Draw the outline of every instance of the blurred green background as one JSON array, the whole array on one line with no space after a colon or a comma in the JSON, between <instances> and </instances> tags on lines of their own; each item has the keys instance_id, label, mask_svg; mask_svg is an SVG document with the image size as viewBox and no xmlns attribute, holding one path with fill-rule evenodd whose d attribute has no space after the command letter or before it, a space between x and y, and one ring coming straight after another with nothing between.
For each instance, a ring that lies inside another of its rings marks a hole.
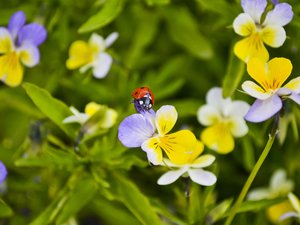
<instances>
[{"instance_id":1,"label":"blurred green background","mask_svg":"<svg viewBox=\"0 0 300 225\"><path fill-rule=\"evenodd\" d=\"M211 212L222 201L236 198L255 162L267 141L272 121L256 124L248 124L250 130L247 136L236 140L235 150L230 155L217 155L217 161L213 169L218 178L216 186L205 188L191 184L191 199L188 207L184 194L185 184L182 180L168 186L160 186L155 183L165 168L149 166L145 154L139 149L127 149L120 144L117 138L118 124L128 115L135 112L131 101L131 91L142 85L150 87L156 98L155 110L166 104L174 105L179 113L177 128L188 126L198 138L203 127L196 120L197 109L205 103L206 92L213 86L223 86L226 94L234 99L242 99L251 104L253 99L238 91L242 81L249 78L243 66L232 54L232 45L241 38L232 30L232 21L242 10L239 1L221 0L90 0L81 1L65 0L2 0L0 4L0 25L6 27L11 15L18 10L24 11L27 17L27 23L35 21L44 25L48 32L47 40L40 47L41 61L38 66L25 70L24 86L10 88L1 83L0 90L0 158L6 165L9 173L5 184L1 186L0 195L3 200L0 207L0 224L18 225L23 224L81 224L85 225L116 224L211 224L212 215L225 215ZM278 168L285 168L289 176L295 183L295 194L300 196L300 148L298 135L300 122L300 110L294 103L287 102L287 112L293 113L283 142L276 141L269 156L254 182L253 187L267 186L271 175ZM81 75L77 70L70 71L65 66L70 44L77 40L88 40L93 31L105 37L115 31L119 32L119 38L108 51L115 60L107 78L96 80L90 72ZM96 135L86 137L80 145L84 153L79 157L73 150L73 143L80 128L77 124L65 125L52 116L57 110L60 115L68 115L67 107L73 106L82 111L87 103L92 101L106 105L117 110L119 114L118 121L114 127ZM293 6L294 18L285 28L288 37L283 46L277 49L268 48L271 57L282 56L290 59L294 66L291 78L300 75L300 18L300 4L295 0L288 2ZM269 224L264 209L275 202L264 202L250 206L236 217L235 224ZM223 224L221 218L213 224ZM215 153L206 148L206 152Z\"/></svg>"}]
</instances>

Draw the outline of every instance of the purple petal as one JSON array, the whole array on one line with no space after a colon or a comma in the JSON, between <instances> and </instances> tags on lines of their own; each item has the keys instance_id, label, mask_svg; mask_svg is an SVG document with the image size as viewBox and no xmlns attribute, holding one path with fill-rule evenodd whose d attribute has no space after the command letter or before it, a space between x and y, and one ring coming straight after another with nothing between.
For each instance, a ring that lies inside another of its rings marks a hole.
<instances>
[{"instance_id":1,"label":"purple petal","mask_svg":"<svg viewBox=\"0 0 300 225\"><path fill-rule=\"evenodd\" d=\"M7 171L5 166L0 160L0 186L2 184L5 179L7 175Z\"/></svg>"},{"instance_id":2,"label":"purple petal","mask_svg":"<svg viewBox=\"0 0 300 225\"><path fill-rule=\"evenodd\" d=\"M131 148L138 147L140 147L145 140L149 139L153 135L155 130L150 121L140 114L133 114L133 115L126 117L121 123L118 130L118 137L124 146Z\"/></svg>"},{"instance_id":3,"label":"purple petal","mask_svg":"<svg viewBox=\"0 0 300 225\"><path fill-rule=\"evenodd\" d=\"M41 25L36 23L32 23L26 25L21 28L18 34L18 45L22 45L22 43L27 42L29 42L37 46L43 43L45 40L47 36L47 32L45 28Z\"/></svg>"},{"instance_id":4,"label":"purple petal","mask_svg":"<svg viewBox=\"0 0 300 225\"><path fill-rule=\"evenodd\" d=\"M275 5L279 3L279 0L271 0L271 2Z\"/></svg>"},{"instance_id":5,"label":"purple petal","mask_svg":"<svg viewBox=\"0 0 300 225\"><path fill-rule=\"evenodd\" d=\"M299 105L300 105L300 95L295 92L292 92L290 96L288 97L291 99Z\"/></svg>"},{"instance_id":6,"label":"purple petal","mask_svg":"<svg viewBox=\"0 0 300 225\"><path fill-rule=\"evenodd\" d=\"M245 117L246 120L252 122L260 122L264 121L268 119L278 112L282 107L282 103L281 98L277 95L276 94L271 97L265 100L259 100L258 98L250 108L248 112Z\"/></svg>"},{"instance_id":7,"label":"purple petal","mask_svg":"<svg viewBox=\"0 0 300 225\"><path fill-rule=\"evenodd\" d=\"M289 23L292 20L293 16L292 6L287 3L281 3L276 5L275 5L274 9L268 12L268 13L264 22L264 25L273 25L284 26Z\"/></svg>"},{"instance_id":8,"label":"purple petal","mask_svg":"<svg viewBox=\"0 0 300 225\"><path fill-rule=\"evenodd\" d=\"M23 11L18 11L12 15L9 22L8 27L8 28L11 33L14 40L15 40L20 29L24 26L26 19L25 15Z\"/></svg>"},{"instance_id":9,"label":"purple petal","mask_svg":"<svg viewBox=\"0 0 300 225\"><path fill-rule=\"evenodd\" d=\"M267 0L242 0L241 3L243 9L245 13L249 14L253 19L256 23L260 24L260 20L261 16L265 9L267 5Z\"/></svg>"}]
</instances>

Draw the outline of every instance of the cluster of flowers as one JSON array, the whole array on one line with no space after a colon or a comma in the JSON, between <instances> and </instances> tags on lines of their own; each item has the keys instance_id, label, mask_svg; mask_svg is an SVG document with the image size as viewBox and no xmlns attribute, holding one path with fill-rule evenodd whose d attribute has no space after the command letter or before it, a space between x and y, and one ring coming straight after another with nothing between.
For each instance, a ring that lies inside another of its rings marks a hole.
<instances>
[{"instance_id":1,"label":"cluster of flowers","mask_svg":"<svg viewBox=\"0 0 300 225\"><path fill-rule=\"evenodd\" d=\"M207 104L199 108L197 115L199 123L208 127L203 130L199 141L191 131L185 129L170 133L175 125L178 116L175 107L168 105L164 105L155 112L153 109L147 110L140 110L136 113L125 118L120 124L118 136L123 145L129 148L141 147L147 154L148 161L155 165L162 165L171 169L158 179L158 184L164 185L172 183L182 176L189 177L198 184L208 186L215 184L217 178L212 172L202 169L211 165L215 160L215 156L208 154L202 154L205 146L221 154L226 154L234 150L234 137L241 137L247 134L248 128L245 120L252 122L262 122L272 117L282 109L284 100L288 98L300 105L300 77L295 78L283 85L292 72L292 65L289 59L281 57L274 58L269 60L269 54L265 46L278 47L282 46L286 38L286 33L283 27L289 23L293 17L292 7L286 3L280 3L273 1L272 9L267 11L267 0L240 0L244 12L237 16L233 23L233 30L244 38L236 43L233 50L236 56L247 64L247 72L257 82L245 81L242 85L242 89L248 94L256 99L252 107L242 101L235 101L230 98L223 98L221 88L214 87L207 93L206 100ZM0 79L9 86L17 86L22 82L23 74L23 66L32 67L39 63L40 57L38 46L44 42L47 36L47 32L43 26L35 23L25 25L25 14L20 11L14 14L9 21L8 28L0 27ZM113 61L112 56L105 51L118 37L118 33L114 32L105 39L94 32L88 42L79 40L71 44L69 51L69 57L65 64L68 69L78 69L82 74L91 69L95 78L104 78L108 73ZM80 123L86 132L91 133L99 128L104 129L114 126L118 112L105 106L94 103L90 103L86 106L85 113L81 113L73 107L70 108L73 115L65 119L65 123L76 122ZM289 198L296 211L283 216L300 216L300 206L299 201L293 194L289 194ZM0 185L7 175L5 166L0 161ZM96 123L90 121L96 118ZM98 113L102 117L95 117Z\"/></svg>"}]
</instances>

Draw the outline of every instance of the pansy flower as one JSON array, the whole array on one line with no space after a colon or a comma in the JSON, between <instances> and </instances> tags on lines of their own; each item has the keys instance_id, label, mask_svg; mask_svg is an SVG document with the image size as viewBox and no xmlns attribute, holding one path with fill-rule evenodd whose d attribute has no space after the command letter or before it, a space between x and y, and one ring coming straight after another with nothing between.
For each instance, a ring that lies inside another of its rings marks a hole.
<instances>
[{"instance_id":1,"label":"pansy flower","mask_svg":"<svg viewBox=\"0 0 300 225\"><path fill-rule=\"evenodd\" d=\"M292 193L289 193L288 196L290 202L293 208L294 209L286 213L280 217L280 220L284 220L288 218L295 218L299 223L300 221L300 201L298 197L297 199L297 196Z\"/></svg>"},{"instance_id":2,"label":"pansy flower","mask_svg":"<svg viewBox=\"0 0 300 225\"><path fill-rule=\"evenodd\" d=\"M118 37L118 33L114 32L105 39L101 36L95 33L92 34L88 42L80 40L73 42L70 47L69 52L69 57L66 62L67 69L75 69L79 68L79 71L82 73L86 72L88 69L92 68L93 72L93 76L96 78L104 78L109 71L113 60L111 56L106 52L106 49L113 44Z\"/></svg>"},{"instance_id":3,"label":"pansy flower","mask_svg":"<svg viewBox=\"0 0 300 225\"><path fill-rule=\"evenodd\" d=\"M242 85L242 89L248 94L253 97L257 99L246 114L245 119L252 122L261 122L268 119L280 111L283 105L282 100L289 98L296 102L298 104L300 104L300 77L295 78L290 81L282 87L283 84L290 75L292 70L292 65L289 59L283 58L273 58L267 63L258 58L251 58L247 65L247 70L249 74L257 83L250 81L245 81Z\"/></svg>"},{"instance_id":4,"label":"pansy flower","mask_svg":"<svg viewBox=\"0 0 300 225\"><path fill-rule=\"evenodd\" d=\"M248 195L248 200L257 201L267 199L274 199L282 197L286 197L293 189L294 187L294 183L291 179L287 179L287 174L285 170L283 169L277 169L272 175L268 187L259 187L250 191ZM268 219L272 222L276 224L277 223L279 218L285 213L291 210L292 210L292 206L288 200L286 200L268 207L266 211Z\"/></svg>"},{"instance_id":5,"label":"pansy flower","mask_svg":"<svg viewBox=\"0 0 300 225\"><path fill-rule=\"evenodd\" d=\"M1 160L0 162L0 185L3 183L6 178L7 174L7 171L5 166Z\"/></svg>"},{"instance_id":6,"label":"pansy flower","mask_svg":"<svg viewBox=\"0 0 300 225\"><path fill-rule=\"evenodd\" d=\"M22 82L24 70L22 65L29 67L34 67L39 63L40 59L40 55L39 51L38 46L44 42L47 36L47 33L45 29L42 25L36 23L32 23L25 25L26 18L24 13L22 11L18 11L12 15L9 21L8 28L0 27L0 78L3 82L9 86L18 86Z\"/></svg>"},{"instance_id":7,"label":"pansy flower","mask_svg":"<svg viewBox=\"0 0 300 225\"><path fill-rule=\"evenodd\" d=\"M140 114L134 114L127 117L120 124L118 132L118 137L123 145L129 148L141 147L147 154L148 159L152 164L157 165L162 164L163 160L163 151L174 164L183 164L187 162L195 150L199 147L196 138L192 132L188 130L181 130L174 133L169 133L175 124L178 116L175 107L170 105L164 105L156 113L152 110L148 111L144 111Z\"/></svg>"},{"instance_id":8,"label":"pansy flower","mask_svg":"<svg viewBox=\"0 0 300 225\"><path fill-rule=\"evenodd\" d=\"M205 186L209 186L214 185L217 179L215 175L211 172L203 170L202 168L210 166L214 162L215 158L213 155L207 154L201 156L199 155L203 153L204 145L200 142L197 143L198 146L185 164L178 165L173 163L167 159L164 160L165 165L172 169L167 172L160 177L157 182L160 185L167 185L172 183L176 181L180 177L190 177L192 181L201 185Z\"/></svg>"},{"instance_id":9,"label":"pansy flower","mask_svg":"<svg viewBox=\"0 0 300 225\"><path fill-rule=\"evenodd\" d=\"M85 127L86 131L90 133L94 131L98 128L109 128L113 126L115 124L118 114L115 110L104 105L98 104L94 102L89 102L85 107L85 112L83 113L79 112L77 109L72 106L71 105L70 109L73 114L62 121L65 123L78 123Z\"/></svg>"},{"instance_id":10,"label":"pansy flower","mask_svg":"<svg viewBox=\"0 0 300 225\"><path fill-rule=\"evenodd\" d=\"M269 54L267 50L264 45L265 44L275 48L280 47L284 42L286 38L286 33L283 27L291 21L293 17L293 13L292 8L289 4L285 3L280 3L275 5L274 8L267 13L264 20L262 22L262 16L265 11L267 4L267 0L241 0L241 4L244 11L244 13L239 14L234 21L233 24L234 31L245 38L237 42L234 47L234 53L242 60L246 62L252 57L258 57L267 62L269 58Z\"/></svg>"},{"instance_id":11,"label":"pansy flower","mask_svg":"<svg viewBox=\"0 0 300 225\"><path fill-rule=\"evenodd\" d=\"M234 137L239 137L243 136L248 133L248 128L246 123L243 117L244 117L247 112L249 108L248 104L242 101L234 101L229 98L222 98L222 88L214 87L207 92L206 98L207 104L199 108L197 114L198 120L203 126L208 126L201 134L201 139L204 144L209 148L216 151L221 154L226 154L230 152L234 149Z\"/></svg>"}]
</instances>

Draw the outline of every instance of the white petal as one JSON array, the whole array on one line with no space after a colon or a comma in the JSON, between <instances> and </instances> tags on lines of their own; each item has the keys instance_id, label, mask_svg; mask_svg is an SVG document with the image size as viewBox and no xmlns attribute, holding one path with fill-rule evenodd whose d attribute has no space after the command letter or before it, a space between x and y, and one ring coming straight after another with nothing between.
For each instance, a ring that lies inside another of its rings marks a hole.
<instances>
[{"instance_id":1,"label":"white petal","mask_svg":"<svg viewBox=\"0 0 300 225\"><path fill-rule=\"evenodd\" d=\"M198 109L197 116L198 120L202 125L207 126L214 124L219 121L221 120L221 114L218 109L213 106L209 105L204 105Z\"/></svg>"},{"instance_id":2,"label":"white petal","mask_svg":"<svg viewBox=\"0 0 300 225\"><path fill-rule=\"evenodd\" d=\"M175 170L169 171L164 174L158 179L157 183L160 185L166 185L170 184L174 182L180 177L187 171L187 168L185 167L182 168L178 170Z\"/></svg>"},{"instance_id":3,"label":"white petal","mask_svg":"<svg viewBox=\"0 0 300 225\"><path fill-rule=\"evenodd\" d=\"M261 31L261 35L263 42L272 47L276 48L282 46L284 42L286 39L286 33L283 27L275 25L268 25Z\"/></svg>"},{"instance_id":4,"label":"white petal","mask_svg":"<svg viewBox=\"0 0 300 225\"><path fill-rule=\"evenodd\" d=\"M270 181L270 185L271 189L277 189L275 188L279 186L283 183L287 181L287 175L285 170L283 169L277 169L273 174Z\"/></svg>"},{"instance_id":5,"label":"white petal","mask_svg":"<svg viewBox=\"0 0 300 225\"><path fill-rule=\"evenodd\" d=\"M102 36L99 35L95 33L92 33L92 34L89 40L89 45L91 45L94 49L96 53L103 51L104 51L106 46L105 41Z\"/></svg>"},{"instance_id":6,"label":"white petal","mask_svg":"<svg viewBox=\"0 0 300 225\"><path fill-rule=\"evenodd\" d=\"M202 168L210 166L215 160L215 156L208 154L204 154L206 155L203 155L199 157L191 164L192 168Z\"/></svg>"},{"instance_id":7,"label":"white petal","mask_svg":"<svg viewBox=\"0 0 300 225\"><path fill-rule=\"evenodd\" d=\"M32 67L36 66L39 62L40 60L40 56L39 49L34 45L29 42L27 42L22 45L22 46L17 49L17 51L23 64L27 66L28 67Z\"/></svg>"},{"instance_id":8,"label":"white petal","mask_svg":"<svg viewBox=\"0 0 300 225\"><path fill-rule=\"evenodd\" d=\"M248 36L254 32L255 32L256 28L255 22L254 21L250 15L246 13L242 13L237 16L239 17L236 17L233 23L233 28L236 33L242 36Z\"/></svg>"},{"instance_id":9,"label":"white petal","mask_svg":"<svg viewBox=\"0 0 300 225\"><path fill-rule=\"evenodd\" d=\"M154 165L162 165L163 163L163 158L162 151L159 146L154 144L154 142L156 143L160 141L156 139L158 138L151 138L143 142L141 146L142 150L146 152L147 154L148 161L152 163Z\"/></svg>"},{"instance_id":10,"label":"white petal","mask_svg":"<svg viewBox=\"0 0 300 225\"><path fill-rule=\"evenodd\" d=\"M246 102L237 100L238 101L232 101L232 103L227 105L225 109L224 110L224 114L229 117L233 116L240 117L244 117L248 111L250 107L251 106L247 103Z\"/></svg>"},{"instance_id":11,"label":"white petal","mask_svg":"<svg viewBox=\"0 0 300 225\"><path fill-rule=\"evenodd\" d=\"M291 203L296 212L300 214L300 202L298 198L292 193L289 193L288 196L289 200Z\"/></svg>"},{"instance_id":12,"label":"white petal","mask_svg":"<svg viewBox=\"0 0 300 225\"><path fill-rule=\"evenodd\" d=\"M222 92L222 88L216 87L214 87L209 90L206 96L206 100L207 104L212 106L215 107L221 114L223 111L223 110L226 106L227 105L231 103L231 99L229 98L225 98L224 100Z\"/></svg>"},{"instance_id":13,"label":"white petal","mask_svg":"<svg viewBox=\"0 0 300 225\"><path fill-rule=\"evenodd\" d=\"M97 56L94 63L93 70L93 74L95 78L104 78L107 74L109 72L112 62L113 61L111 56L108 54L103 52L98 55Z\"/></svg>"},{"instance_id":14,"label":"white petal","mask_svg":"<svg viewBox=\"0 0 300 225\"><path fill-rule=\"evenodd\" d=\"M247 195L247 199L252 200L256 200L269 199L270 197L270 190L267 188L257 188L249 192L248 197Z\"/></svg>"},{"instance_id":15,"label":"white petal","mask_svg":"<svg viewBox=\"0 0 300 225\"><path fill-rule=\"evenodd\" d=\"M271 94L266 92L259 86L255 83L251 81L244 81L242 85L242 89L248 94L253 97L257 99L264 100L270 97L271 95Z\"/></svg>"},{"instance_id":16,"label":"white petal","mask_svg":"<svg viewBox=\"0 0 300 225\"><path fill-rule=\"evenodd\" d=\"M267 1L265 0L242 0L241 3L245 13L247 13L254 19L255 23L256 23L260 24L260 20L261 16L265 9L267 5Z\"/></svg>"},{"instance_id":17,"label":"white petal","mask_svg":"<svg viewBox=\"0 0 300 225\"><path fill-rule=\"evenodd\" d=\"M105 43L106 47L107 48L112 45L119 36L119 33L118 32L114 32L112 33L105 39Z\"/></svg>"},{"instance_id":18,"label":"white petal","mask_svg":"<svg viewBox=\"0 0 300 225\"><path fill-rule=\"evenodd\" d=\"M300 220L300 214L299 214L295 212L286 212L288 213L284 213L279 219L279 221L286 220L284 219L291 218L299 218Z\"/></svg>"},{"instance_id":19,"label":"white petal","mask_svg":"<svg viewBox=\"0 0 300 225\"><path fill-rule=\"evenodd\" d=\"M281 4L276 4L273 10L269 11L267 15L263 25L275 25L284 26L289 23L292 19L293 17L293 13L292 8L289 4L285 3L279 3Z\"/></svg>"},{"instance_id":20,"label":"white petal","mask_svg":"<svg viewBox=\"0 0 300 225\"><path fill-rule=\"evenodd\" d=\"M87 115L83 113L78 114L80 115L76 115L70 116L68 117L63 120L63 123L72 123L77 122L81 124L84 124L88 119L88 115Z\"/></svg>"},{"instance_id":21,"label":"white petal","mask_svg":"<svg viewBox=\"0 0 300 225\"><path fill-rule=\"evenodd\" d=\"M295 102L299 105L300 105L300 95L294 92L293 91L289 97L289 99L293 100Z\"/></svg>"},{"instance_id":22,"label":"white petal","mask_svg":"<svg viewBox=\"0 0 300 225\"><path fill-rule=\"evenodd\" d=\"M237 117L235 116L230 118L230 130L233 136L236 137L241 137L247 134L248 132L248 127L243 117ZM246 115L247 111L245 114Z\"/></svg>"},{"instance_id":23,"label":"white petal","mask_svg":"<svg viewBox=\"0 0 300 225\"><path fill-rule=\"evenodd\" d=\"M203 169L190 169L189 168L188 173L192 181L194 181L194 182L204 186L210 186L216 183L217 178L216 177L212 172L201 170Z\"/></svg>"}]
</instances>

